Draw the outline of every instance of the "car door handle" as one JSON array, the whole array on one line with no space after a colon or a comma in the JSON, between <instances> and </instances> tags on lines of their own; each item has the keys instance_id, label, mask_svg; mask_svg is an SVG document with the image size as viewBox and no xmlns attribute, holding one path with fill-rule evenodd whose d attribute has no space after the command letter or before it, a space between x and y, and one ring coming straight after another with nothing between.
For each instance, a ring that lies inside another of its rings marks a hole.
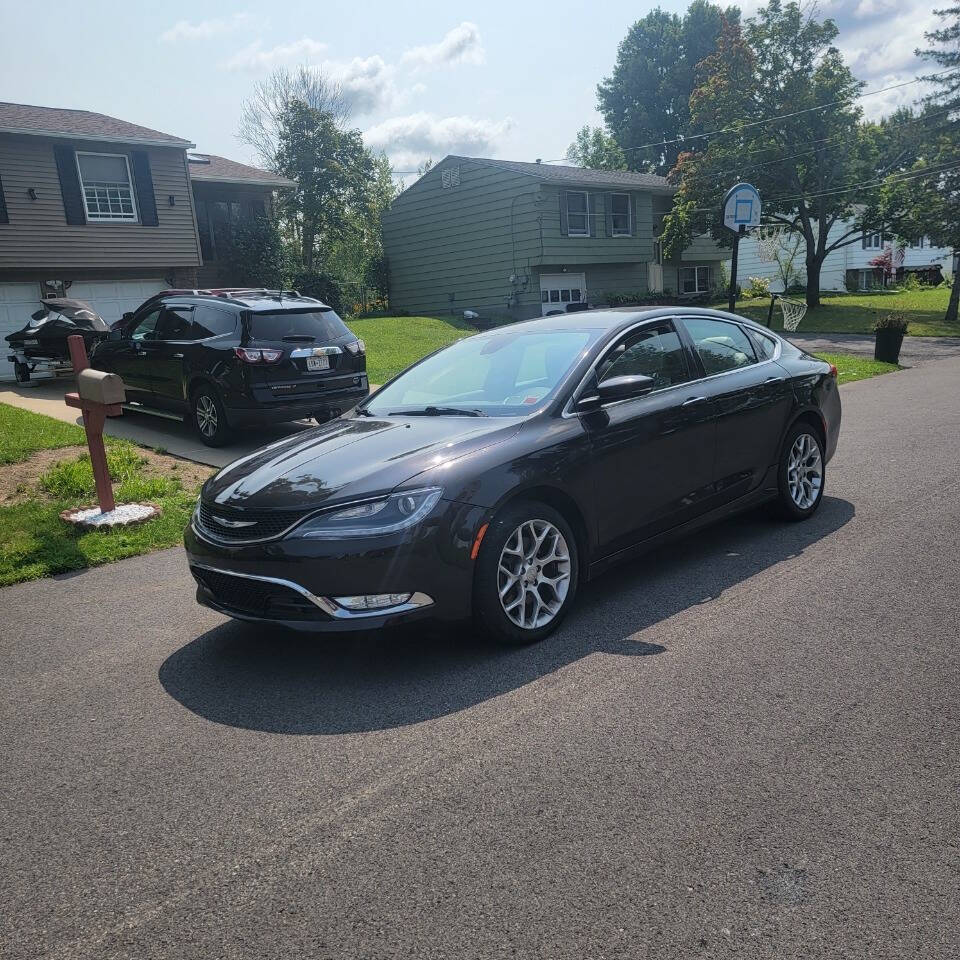
<instances>
[{"instance_id":1,"label":"car door handle","mask_svg":"<svg viewBox=\"0 0 960 960\"><path fill-rule=\"evenodd\" d=\"M784 382L785 377L770 377L765 380L765 383L773 383Z\"/></svg>"},{"instance_id":2,"label":"car door handle","mask_svg":"<svg viewBox=\"0 0 960 960\"><path fill-rule=\"evenodd\" d=\"M185 355L181 352L179 352L171 355L172 359L182 359Z\"/></svg>"},{"instance_id":3,"label":"car door handle","mask_svg":"<svg viewBox=\"0 0 960 960\"><path fill-rule=\"evenodd\" d=\"M694 396L696 397L691 397L682 402L681 406L686 407L702 402L706 401L707 398L704 396Z\"/></svg>"}]
</instances>

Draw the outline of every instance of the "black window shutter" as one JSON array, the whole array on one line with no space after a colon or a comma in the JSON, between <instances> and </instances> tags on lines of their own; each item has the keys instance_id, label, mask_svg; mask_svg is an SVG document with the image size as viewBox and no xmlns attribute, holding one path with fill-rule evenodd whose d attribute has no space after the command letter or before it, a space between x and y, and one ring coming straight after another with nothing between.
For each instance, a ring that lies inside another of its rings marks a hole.
<instances>
[{"instance_id":1,"label":"black window shutter","mask_svg":"<svg viewBox=\"0 0 960 960\"><path fill-rule=\"evenodd\" d=\"M606 237L613 237L613 193L606 193L604 197L606 207L605 228Z\"/></svg>"},{"instance_id":2,"label":"black window shutter","mask_svg":"<svg viewBox=\"0 0 960 960\"><path fill-rule=\"evenodd\" d=\"M0 223L4 224L9 223L9 217L3 190L2 180L0 180Z\"/></svg>"},{"instance_id":3,"label":"black window shutter","mask_svg":"<svg viewBox=\"0 0 960 960\"><path fill-rule=\"evenodd\" d=\"M587 207L588 233L590 237L596 237L598 232L597 229L597 214L602 214L603 211L598 208L602 201L603 194L587 193Z\"/></svg>"},{"instance_id":4,"label":"black window shutter","mask_svg":"<svg viewBox=\"0 0 960 960\"><path fill-rule=\"evenodd\" d=\"M75 152L73 148L65 146L54 146L54 151L65 215L67 224L78 225L86 224L85 208L77 169Z\"/></svg>"},{"instance_id":5,"label":"black window shutter","mask_svg":"<svg viewBox=\"0 0 960 960\"><path fill-rule=\"evenodd\" d=\"M144 226L158 226L158 218L154 188L152 178L149 156L145 151L132 151L131 158L140 222Z\"/></svg>"},{"instance_id":6,"label":"black window shutter","mask_svg":"<svg viewBox=\"0 0 960 960\"><path fill-rule=\"evenodd\" d=\"M559 192L560 210L560 228L561 234L565 236L569 234L568 223L567 198L567 193L564 189Z\"/></svg>"}]
</instances>

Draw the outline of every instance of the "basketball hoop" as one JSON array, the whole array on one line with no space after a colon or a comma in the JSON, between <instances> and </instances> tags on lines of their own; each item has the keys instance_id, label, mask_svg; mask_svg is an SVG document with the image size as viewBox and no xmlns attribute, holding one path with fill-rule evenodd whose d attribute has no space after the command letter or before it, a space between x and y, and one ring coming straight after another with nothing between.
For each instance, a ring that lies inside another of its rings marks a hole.
<instances>
[{"instance_id":1,"label":"basketball hoop","mask_svg":"<svg viewBox=\"0 0 960 960\"><path fill-rule=\"evenodd\" d=\"M760 261L771 262L776 259L776 255L782 245L782 240L786 232L785 228L774 226L761 226L756 231L755 235L757 243L757 256Z\"/></svg>"},{"instance_id":2,"label":"basketball hoop","mask_svg":"<svg viewBox=\"0 0 960 960\"><path fill-rule=\"evenodd\" d=\"M778 301L781 309L783 329L790 332L795 332L804 316L807 311L807 306L805 302L792 300L780 296L774 295L774 299Z\"/></svg>"}]
</instances>

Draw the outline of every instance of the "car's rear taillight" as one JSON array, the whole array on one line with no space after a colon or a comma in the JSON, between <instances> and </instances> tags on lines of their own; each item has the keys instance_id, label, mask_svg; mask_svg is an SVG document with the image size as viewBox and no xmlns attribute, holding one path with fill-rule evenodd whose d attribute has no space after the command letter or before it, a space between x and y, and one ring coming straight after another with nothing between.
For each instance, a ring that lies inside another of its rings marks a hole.
<instances>
[{"instance_id":1,"label":"car's rear taillight","mask_svg":"<svg viewBox=\"0 0 960 960\"><path fill-rule=\"evenodd\" d=\"M234 350L236 356L241 360L246 363L254 364L259 363L273 363L279 361L283 355L283 351L274 349L239 347L235 347Z\"/></svg>"},{"instance_id":2,"label":"car's rear taillight","mask_svg":"<svg viewBox=\"0 0 960 960\"><path fill-rule=\"evenodd\" d=\"M830 372L831 376L836 379L838 376L838 370L835 364L831 363L829 364Z\"/></svg>"},{"instance_id":3,"label":"car's rear taillight","mask_svg":"<svg viewBox=\"0 0 960 960\"><path fill-rule=\"evenodd\" d=\"M346 349L352 354L357 355L365 353L365 342L359 339L356 341L345 344Z\"/></svg>"}]
</instances>

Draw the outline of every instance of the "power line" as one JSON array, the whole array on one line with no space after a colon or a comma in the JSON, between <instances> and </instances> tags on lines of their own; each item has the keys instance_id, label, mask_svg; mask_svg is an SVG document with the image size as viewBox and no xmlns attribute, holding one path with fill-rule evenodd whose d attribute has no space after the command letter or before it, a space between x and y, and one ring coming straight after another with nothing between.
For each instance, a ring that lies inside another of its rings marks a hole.
<instances>
[{"instance_id":1,"label":"power line","mask_svg":"<svg viewBox=\"0 0 960 960\"><path fill-rule=\"evenodd\" d=\"M628 147L620 147L624 152L662 147L678 143L686 143L696 140L724 135L740 134L746 129L781 120L789 119L809 113L823 110L842 104L897 89L920 82L926 82L938 76L948 73L956 72L956 67L926 76L918 76L908 81L903 82L801 110L749 122L733 127L727 127L707 133L695 134ZM553 163L570 162L568 157L540 161L544 163Z\"/></svg>"}]
</instances>

